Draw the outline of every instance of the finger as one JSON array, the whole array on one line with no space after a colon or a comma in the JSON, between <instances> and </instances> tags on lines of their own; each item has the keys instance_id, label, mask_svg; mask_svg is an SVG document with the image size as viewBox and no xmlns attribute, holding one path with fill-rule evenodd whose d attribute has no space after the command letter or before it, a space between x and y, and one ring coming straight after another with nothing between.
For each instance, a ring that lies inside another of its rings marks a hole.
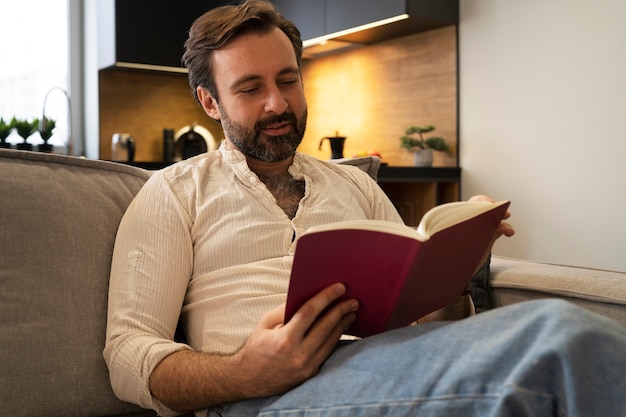
<instances>
[{"instance_id":1,"label":"finger","mask_svg":"<svg viewBox=\"0 0 626 417\"><path fill-rule=\"evenodd\" d=\"M344 284L338 283L327 287L314 296L299 308L289 322L284 326L291 329L298 336L302 339L323 311L330 305L345 294L346 288Z\"/></svg>"},{"instance_id":2,"label":"finger","mask_svg":"<svg viewBox=\"0 0 626 417\"><path fill-rule=\"evenodd\" d=\"M469 198L468 201L484 201L492 203L496 201L490 197L486 195L481 195L475 195Z\"/></svg>"},{"instance_id":3,"label":"finger","mask_svg":"<svg viewBox=\"0 0 626 417\"><path fill-rule=\"evenodd\" d=\"M496 230L492 239L492 246L496 241L496 240L503 236L509 237L514 235L515 231L513 227L509 223L505 222L501 222Z\"/></svg>"},{"instance_id":4,"label":"finger","mask_svg":"<svg viewBox=\"0 0 626 417\"><path fill-rule=\"evenodd\" d=\"M328 338L336 332L339 337L356 318L359 302L355 299L349 299L340 302L333 306L329 309L313 323L307 334L310 340L323 340Z\"/></svg>"},{"instance_id":5,"label":"finger","mask_svg":"<svg viewBox=\"0 0 626 417\"><path fill-rule=\"evenodd\" d=\"M285 303L284 303L266 312L259 322L259 327L266 329L271 329L279 327L283 324L285 313Z\"/></svg>"},{"instance_id":6,"label":"finger","mask_svg":"<svg viewBox=\"0 0 626 417\"><path fill-rule=\"evenodd\" d=\"M512 225L507 222L501 222L499 229L500 234L505 236L508 237L512 236L515 234L515 230Z\"/></svg>"},{"instance_id":7,"label":"finger","mask_svg":"<svg viewBox=\"0 0 626 417\"><path fill-rule=\"evenodd\" d=\"M330 333L326 334L326 331L319 332L324 335L321 343L318 347L313 347L313 360L321 365L335 349L337 343L348 327L353 323L356 318L356 313L351 312L341 318L341 319L335 326ZM307 336L311 341L317 336L315 330Z\"/></svg>"}]
</instances>

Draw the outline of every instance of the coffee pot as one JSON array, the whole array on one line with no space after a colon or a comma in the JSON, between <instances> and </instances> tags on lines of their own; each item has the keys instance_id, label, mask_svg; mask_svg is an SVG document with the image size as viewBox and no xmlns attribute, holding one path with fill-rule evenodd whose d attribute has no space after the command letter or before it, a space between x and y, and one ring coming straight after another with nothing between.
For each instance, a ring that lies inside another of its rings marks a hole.
<instances>
[{"instance_id":1,"label":"coffee pot","mask_svg":"<svg viewBox=\"0 0 626 417\"><path fill-rule=\"evenodd\" d=\"M337 131L334 136L330 137L324 137L320 140L319 147L321 151L324 140L328 140L330 142L331 150L331 159L339 159L343 158L343 150L346 138L345 136L339 136Z\"/></svg>"}]
</instances>

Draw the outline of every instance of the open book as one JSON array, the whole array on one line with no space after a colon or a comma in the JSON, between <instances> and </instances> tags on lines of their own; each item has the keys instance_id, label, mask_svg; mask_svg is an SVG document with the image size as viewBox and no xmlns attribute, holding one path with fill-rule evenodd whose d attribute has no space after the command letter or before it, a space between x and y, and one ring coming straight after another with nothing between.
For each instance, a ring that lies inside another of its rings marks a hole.
<instances>
[{"instance_id":1,"label":"open book","mask_svg":"<svg viewBox=\"0 0 626 417\"><path fill-rule=\"evenodd\" d=\"M298 239L287 297L285 323L291 319L300 306L324 288L336 282L345 283L348 292L340 299L357 298L360 304L356 320L345 333L363 337L408 325L416 320L457 300L462 294L491 244L498 225L504 217L510 202L504 201L495 203L461 201L436 206L424 215L417 229L391 222L372 220L358 220L333 223L312 228Z\"/></svg>"}]
</instances>

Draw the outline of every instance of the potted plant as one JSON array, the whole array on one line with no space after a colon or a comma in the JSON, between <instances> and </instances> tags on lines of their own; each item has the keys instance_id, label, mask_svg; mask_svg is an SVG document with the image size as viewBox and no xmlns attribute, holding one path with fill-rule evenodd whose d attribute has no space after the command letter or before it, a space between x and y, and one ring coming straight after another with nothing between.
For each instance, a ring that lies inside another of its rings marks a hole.
<instances>
[{"instance_id":1,"label":"potted plant","mask_svg":"<svg viewBox=\"0 0 626 417\"><path fill-rule=\"evenodd\" d=\"M431 125L425 126L412 126L406 129L405 135L400 138L401 146L402 147L413 153L415 166L431 166L433 161L433 151L448 152L450 151L450 147L444 139L440 137L431 137L425 138L424 135L435 130L435 127Z\"/></svg>"},{"instance_id":2,"label":"potted plant","mask_svg":"<svg viewBox=\"0 0 626 417\"><path fill-rule=\"evenodd\" d=\"M24 119L17 119L14 117L11 122L11 124L15 129L19 136L23 137L23 143L18 143L17 148L21 150L32 150L32 144L27 143L27 138L31 136L38 129L39 120L35 119L29 122L28 120Z\"/></svg>"},{"instance_id":3,"label":"potted plant","mask_svg":"<svg viewBox=\"0 0 626 417\"><path fill-rule=\"evenodd\" d=\"M0 116L0 148L9 148L11 147L10 143L6 143L6 139L10 134L13 128L12 124L10 122L8 123L2 118Z\"/></svg>"},{"instance_id":4,"label":"potted plant","mask_svg":"<svg viewBox=\"0 0 626 417\"><path fill-rule=\"evenodd\" d=\"M47 118L44 116L42 120L38 125L38 130L42 139L44 142L43 144L39 145L38 149L42 152L52 152L52 145L47 143L51 136L52 136L52 132L56 126L56 120Z\"/></svg>"}]
</instances>

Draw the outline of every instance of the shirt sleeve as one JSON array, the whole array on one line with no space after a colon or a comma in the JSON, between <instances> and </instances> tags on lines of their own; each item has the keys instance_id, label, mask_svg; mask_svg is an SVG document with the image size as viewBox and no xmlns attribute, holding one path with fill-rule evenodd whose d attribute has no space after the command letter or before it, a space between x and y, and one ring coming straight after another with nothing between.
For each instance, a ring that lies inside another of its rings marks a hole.
<instances>
[{"instance_id":1,"label":"shirt sleeve","mask_svg":"<svg viewBox=\"0 0 626 417\"><path fill-rule=\"evenodd\" d=\"M191 348L185 344L175 343L173 339L191 272L193 255L190 234L190 221L187 214L167 183L159 173L155 173L142 188L125 213L117 232L110 277L106 342L103 354L108 367L113 391L122 400L155 410L162 416L176 415L152 396L149 387L149 379L153 370L162 359L177 351ZM171 258L178 260L174 263L166 261Z\"/></svg>"},{"instance_id":2,"label":"shirt sleeve","mask_svg":"<svg viewBox=\"0 0 626 417\"><path fill-rule=\"evenodd\" d=\"M370 219L389 221L399 223L404 223L397 210L389 198L376 181L371 178L367 173L353 166L343 166L347 173L352 174L348 177L366 198L370 205L371 212Z\"/></svg>"}]
</instances>

